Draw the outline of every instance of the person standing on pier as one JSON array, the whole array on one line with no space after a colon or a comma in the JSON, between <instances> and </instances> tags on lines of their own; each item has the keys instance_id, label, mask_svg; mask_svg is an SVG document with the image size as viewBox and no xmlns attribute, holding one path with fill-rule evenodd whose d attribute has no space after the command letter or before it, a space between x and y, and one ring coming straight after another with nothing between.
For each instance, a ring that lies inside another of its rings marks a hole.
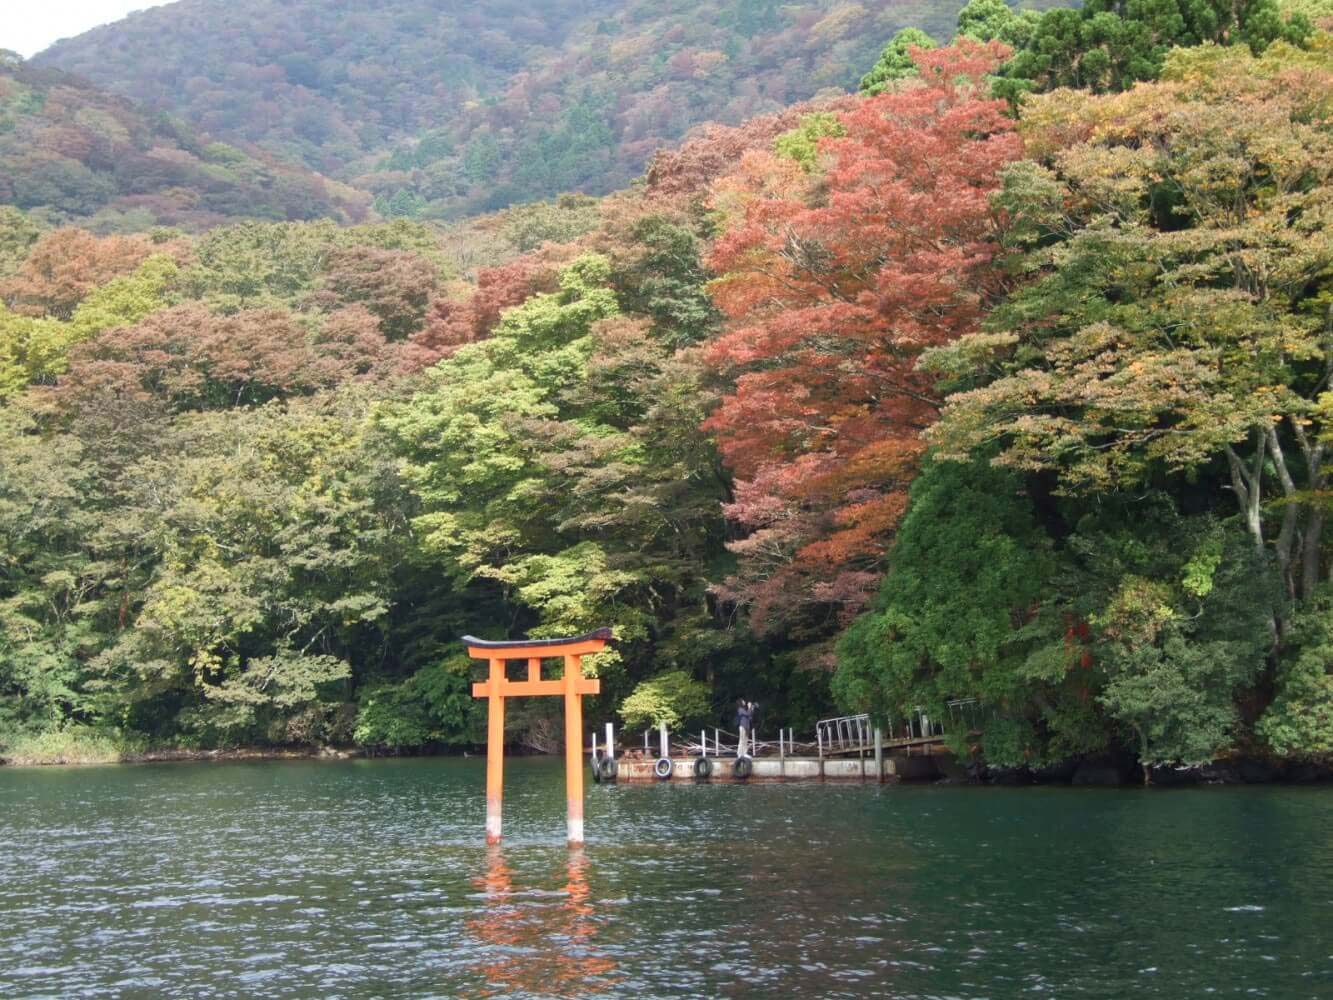
<instances>
[{"instance_id":1,"label":"person standing on pier","mask_svg":"<svg viewBox=\"0 0 1333 1000\"><path fill-rule=\"evenodd\" d=\"M749 741L752 737L752 731L754 711L754 704L744 699L737 699L736 720L739 737L739 749L742 754L747 753Z\"/></svg>"}]
</instances>

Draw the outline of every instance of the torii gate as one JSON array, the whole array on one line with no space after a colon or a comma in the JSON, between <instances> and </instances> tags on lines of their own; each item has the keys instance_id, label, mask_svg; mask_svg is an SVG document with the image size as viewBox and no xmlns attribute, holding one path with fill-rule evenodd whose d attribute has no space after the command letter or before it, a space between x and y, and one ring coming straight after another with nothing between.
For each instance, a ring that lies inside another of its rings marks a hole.
<instances>
[{"instance_id":1,"label":"torii gate","mask_svg":"<svg viewBox=\"0 0 1333 1000\"><path fill-rule=\"evenodd\" d=\"M504 699L517 696L564 695L565 704L565 740L567 799L567 831L569 844L576 847L584 842L583 820L582 721L582 695L600 693L600 680L582 676L581 656L602 651L612 636L611 628L602 628L578 637L544 640L488 641L469 636L462 637L471 658L489 660L489 679L473 684L474 698L489 698L488 715L486 834L487 844L499 844L501 837L504 743ZM560 679L541 680L541 663L544 658L563 657L565 675ZM511 681L506 678L506 663L512 660L527 660L527 680Z\"/></svg>"}]
</instances>

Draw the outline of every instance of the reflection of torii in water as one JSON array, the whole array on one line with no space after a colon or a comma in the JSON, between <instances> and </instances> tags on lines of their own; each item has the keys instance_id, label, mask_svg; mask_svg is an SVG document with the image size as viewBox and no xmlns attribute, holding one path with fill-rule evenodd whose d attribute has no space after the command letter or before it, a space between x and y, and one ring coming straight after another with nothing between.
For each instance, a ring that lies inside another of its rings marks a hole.
<instances>
[{"instance_id":1,"label":"reflection of torii in water","mask_svg":"<svg viewBox=\"0 0 1333 1000\"><path fill-rule=\"evenodd\" d=\"M547 901L521 902L524 894L514 889L512 872L498 846L489 849L487 872L474 882L484 896L483 910L465 923L477 939L499 953L476 964L475 970L485 977L487 986L482 995L508 995L519 992L575 997L603 991L615 984L611 978L593 986L591 979L610 976L616 968L614 959L588 952L597 930L596 913L588 883L588 860L581 850L569 854L564 898L553 908Z\"/></svg>"}]
</instances>

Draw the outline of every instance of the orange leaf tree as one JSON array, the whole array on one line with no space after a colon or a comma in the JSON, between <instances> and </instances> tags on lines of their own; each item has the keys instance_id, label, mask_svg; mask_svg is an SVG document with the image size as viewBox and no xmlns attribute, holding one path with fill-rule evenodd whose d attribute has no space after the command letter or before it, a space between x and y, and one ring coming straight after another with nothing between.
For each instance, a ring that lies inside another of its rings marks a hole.
<instances>
[{"instance_id":1,"label":"orange leaf tree","mask_svg":"<svg viewBox=\"0 0 1333 1000\"><path fill-rule=\"evenodd\" d=\"M883 549L905 507L906 490L922 452L921 431L937 419L939 405L931 378L916 370L919 353L972 331L1003 280L993 264L1003 219L991 208L1004 166L1021 155L1021 145L1002 102L990 99L984 78L1008 53L1002 45L961 41L946 49L913 51L922 79L860 102L838 115L843 135L821 138L814 168L763 150L744 154L735 172L714 186L713 203L727 225L711 254L714 298L729 323L709 351L710 362L735 385L707 423L737 479L735 500L727 512L747 534L732 546L740 565L723 590L749 609L756 627L812 638L855 613L874 585Z\"/></svg>"}]
</instances>

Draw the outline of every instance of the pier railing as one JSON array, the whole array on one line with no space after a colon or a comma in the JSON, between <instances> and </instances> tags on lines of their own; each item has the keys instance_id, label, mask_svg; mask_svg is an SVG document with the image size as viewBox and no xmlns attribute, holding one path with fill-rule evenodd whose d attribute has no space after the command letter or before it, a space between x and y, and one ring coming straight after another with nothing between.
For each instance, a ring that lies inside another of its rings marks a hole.
<instances>
[{"instance_id":1,"label":"pier railing","mask_svg":"<svg viewBox=\"0 0 1333 1000\"><path fill-rule=\"evenodd\" d=\"M864 713L821 720L816 725L816 740L820 757L829 754L857 753L867 750L874 750L874 728L871 724L869 715Z\"/></svg>"},{"instance_id":2,"label":"pier railing","mask_svg":"<svg viewBox=\"0 0 1333 1000\"><path fill-rule=\"evenodd\" d=\"M816 725L816 742L820 755L860 754L873 750L876 741L875 728L867 713L820 720ZM939 741L946 730L944 720L933 718L923 709L917 709L904 719L890 718L882 735L886 744L909 744L925 741ZM950 720L963 718L962 701L957 709L950 712Z\"/></svg>"},{"instance_id":3,"label":"pier railing","mask_svg":"<svg viewBox=\"0 0 1333 1000\"><path fill-rule=\"evenodd\" d=\"M873 754L878 741L882 748L900 748L910 754L916 749L929 754L931 745L942 741L946 732L976 732L987 714L987 709L974 698L947 701L943 718L934 717L924 709L917 709L905 718L890 718L877 740L876 729L868 713L841 716L817 721L814 741L796 741L792 729L779 729L777 740L765 739L748 732L743 743L740 734L714 727L695 733L669 734L664 726L643 732L642 756L692 756L729 757L738 755L792 757L805 755L834 756ZM597 753L595 735L592 744L594 758ZM608 745L611 737L608 725Z\"/></svg>"}]
</instances>

